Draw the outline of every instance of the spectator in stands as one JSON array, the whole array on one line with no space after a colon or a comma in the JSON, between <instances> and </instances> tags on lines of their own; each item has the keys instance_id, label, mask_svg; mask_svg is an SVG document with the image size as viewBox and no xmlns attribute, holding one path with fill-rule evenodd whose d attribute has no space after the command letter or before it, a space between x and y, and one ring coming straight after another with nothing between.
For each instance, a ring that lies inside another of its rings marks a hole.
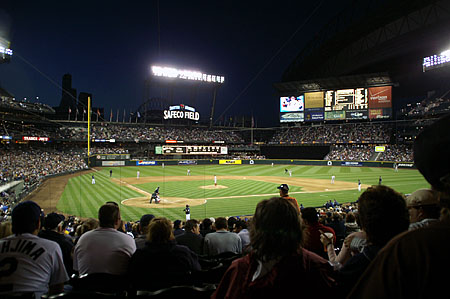
<instances>
[{"instance_id":1,"label":"spectator in stands","mask_svg":"<svg viewBox=\"0 0 450 299\"><path fill-rule=\"evenodd\" d=\"M328 257L323 244L321 243L320 238L321 232L326 233L333 233L333 245L336 241L336 235L333 229L324 225L319 223L319 218L318 213L315 208L311 207L307 207L302 210L301 216L303 220L305 227L305 233L304 248L315 253L324 258L327 259Z\"/></svg>"},{"instance_id":2,"label":"spectator in stands","mask_svg":"<svg viewBox=\"0 0 450 299\"><path fill-rule=\"evenodd\" d=\"M212 298L288 298L295 294L301 293L301 297L308 298L332 298L334 282L332 275L332 268L326 260L302 248L303 236L303 228L297 211L289 200L277 197L261 201L256 208L250 231L252 249L251 253L234 261L224 275Z\"/></svg>"},{"instance_id":3,"label":"spectator in stands","mask_svg":"<svg viewBox=\"0 0 450 299\"><path fill-rule=\"evenodd\" d=\"M182 221L180 220L175 220L173 223L174 236L177 236L185 233L185 230L182 229Z\"/></svg>"},{"instance_id":4,"label":"spectator in stands","mask_svg":"<svg viewBox=\"0 0 450 299\"><path fill-rule=\"evenodd\" d=\"M143 248L145 246L146 238L147 240L148 227L150 223L150 222L155 216L151 214L146 214L141 217L141 218L139 222L138 230L138 234L135 238L136 248L139 249Z\"/></svg>"},{"instance_id":5,"label":"spectator in stands","mask_svg":"<svg viewBox=\"0 0 450 299\"><path fill-rule=\"evenodd\" d=\"M191 220L186 221L185 228L185 233L179 235L175 237L177 244L186 246L198 255L202 255L203 253L204 237L200 233L200 228L199 221L194 219L189 219Z\"/></svg>"},{"instance_id":6,"label":"spectator in stands","mask_svg":"<svg viewBox=\"0 0 450 299\"><path fill-rule=\"evenodd\" d=\"M215 232L215 231L212 226L213 226L213 222L210 218L206 218L201 222L200 227L200 232L203 237L204 237L209 233Z\"/></svg>"},{"instance_id":7,"label":"spectator in stands","mask_svg":"<svg viewBox=\"0 0 450 299\"><path fill-rule=\"evenodd\" d=\"M326 224L326 225L334 230L336 238L336 247L341 248L343 242L346 235L346 228L345 223L340 213L336 212L333 212L331 217L331 221Z\"/></svg>"},{"instance_id":8,"label":"spectator in stands","mask_svg":"<svg viewBox=\"0 0 450 299\"><path fill-rule=\"evenodd\" d=\"M439 200L441 208L441 214L440 221L430 225L403 233L391 240L378 254L351 292L348 298L437 298L448 292L448 277L442 274L442 269L450 269L450 258L448 251L450 244L450 196L450 157L447 152L450 147L450 136L447 131L450 126L450 115L447 115L423 130L416 138L414 144L414 162L418 169L434 190L439 191Z\"/></svg>"},{"instance_id":9,"label":"spectator in stands","mask_svg":"<svg viewBox=\"0 0 450 299\"><path fill-rule=\"evenodd\" d=\"M76 227L75 239L74 240L74 245L76 245L79 239L83 234L87 232L98 228L99 227L99 223L97 219L93 218L89 218L83 222Z\"/></svg>"},{"instance_id":10,"label":"spectator in stands","mask_svg":"<svg viewBox=\"0 0 450 299\"><path fill-rule=\"evenodd\" d=\"M250 244L250 234L247 228L248 226L246 221L241 219L236 224L236 232L241 239L242 243L243 252L247 252L247 248Z\"/></svg>"},{"instance_id":11,"label":"spectator in stands","mask_svg":"<svg viewBox=\"0 0 450 299\"><path fill-rule=\"evenodd\" d=\"M426 226L437 221L440 216L440 211L438 195L439 195L437 191L430 189L420 189L415 191L407 197L407 206L409 211L410 219L410 224L409 229L415 229Z\"/></svg>"},{"instance_id":12,"label":"spectator in stands","mask_svg":"<svg viewBox=\"0 0 450 299\"><path fill-rule=\"evenodd\" d=\"M216 232L207 234L204 240L204 254L211 256L217 255L226 252L232 252L238 254L242 253L242 243L241 239L237 234L233 232L229 232L226 218L222 217L218 217L215 222Z\"/></svg>"},{"instance_id":13,"label":"spectator in stands","mask_svg":"<svg viewBox=\"0 0 450 299\"><path fill-rule=\"evenodd\" d=\"M52 212L45 216L44 223L44 229L39 232L39 237L50 240L56 242L60 246L63 256L65 268L69 276L73 275L73 269L72 250L74 246L73 241L64 235L64 222L65 218L64 215Z\"/></svg>"},{"instance_id":14,"label":"spectator in stands","mask_svg":"<svg viewBox=\"0 0 450 299\"><path fill-rule=\"evenodd\" d=\"M12 225L11 221L2 221L4 222L0 222L0 239L2 239L9 236L13 234L12 231Z\"/></svg>"},{"instance_id":15,"label":"spectator in stands","mask_svg":"<svg viewBox=\"0 0 450 299\"><path fill-rule=\"evenodd\" d=\"M351 234L351 233L360 231L359 225L358 224L356 220L355 214L353 212L349 212L346 214L345 223L345 235L346 237Z\"/></svg>"},{"instance_id":16,"label":"spectator in stands","mask_svg":"<svg viewBox=\"0 0 450 299\"><path fill-rule=\"evenodd\" d=\"M394 237L400 233L406 231L409 225L409 217L404 198L402 195L389 187L382 185L370 187L360 195L358 202L358 208L361 226L366 235L367 244L361 252L351 257L343 266L339 266L338 277L338 283L342 297L345 297L380 250L384 246ZM335 251L332 240L321 234L321 240L326 247L328 252Z\"/></svg>"},{"instance_id":17,"label":"spectator in stands","mask_svg":"<svg viewBox=\"0 0 450 299\"><path fill-rule=\"evenodd\" d=\"M288 199L296 208L299 213L300 211L299 206L297 200L294 198L289 196L288 194L289 190L289 186L286 184L282 184L276 188L279 189L280 197Z\"/></svg>"},{"instance_id":18,"label":"spectator in stands","mask_svg":"<svg viewBox=\"0 0 450 299\"><path fill-rule=\"evenodd\" d=\"M149 225L147 238L147 242L144 248L136 250L131 259L129 268L128 275L134 287L140 289L149 289L161 287L163 281L168 286L179 283L184 279L186 274L190 271L199 271L201 267L198 261L197 255L187 247L183 245L177 245L173 232L171 221L165 218L154 218Z\"/></svg>"},{"instance_id":19,"label":"spectator in stands","mask_svg":"<svg viewBox=\"0 0 450 299\"><path fill-rule=\"evenodd\" d=\"M117 275L124 275L127 271L128 265L130 258L136 249L136 245L134 239L127 235L117 230L121 223L120 211L118 206L110 203L107 203L100 207L98 215L100 228L95 229L87 232L82 235L75 247L73 259L74 259L74 270L81 274L102 273L107 273Z\"/></svg>"},{"instance_id":20,"label":"spectator in stands","mask_svg":"<svg viewBox=\"0 0 450 299\"><path fill-rule=\"evenodd\" d=\"M43 216L41 208L34 201L25 201L17 205L12 212L12 232L15 234L0 240L2 271L2 275L0 275L0 294L10 294L30 292L34 293L35 298L40 298L44 293L55 294L63 291L64 284L69 278L64 267L63 257L59 245L55 242L37 237Z\"/></svg>"}]
</instances>

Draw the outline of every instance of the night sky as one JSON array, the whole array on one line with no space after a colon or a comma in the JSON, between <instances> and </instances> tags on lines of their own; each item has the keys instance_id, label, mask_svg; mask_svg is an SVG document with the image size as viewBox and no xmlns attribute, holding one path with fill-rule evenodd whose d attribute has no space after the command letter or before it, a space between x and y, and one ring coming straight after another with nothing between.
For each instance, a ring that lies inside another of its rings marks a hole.
<instances>
[{"instance_id":1,"label":"night sky","mask_svg":"<svg viewBox=\"0 0 450 299\"><path fill-rule=\"evenodd\" d=\"M7 1L0 6L0 25L9 37L14 54L10 63L0 65L0 85L18 99L26 98L34 102L37 96L40 102L58 107L60 101L62 76L67 73L72 74L72 86L79 92L93 93L94 106L104 107L107 115L113 110L115 120L117 110L135 111L144 99L144 82L150 75L150 64L169 65L179 68L199 70L205 73L223 75L226 81L218 91L215 117L237 115L254 115L258 126L279 126L278 117L279 102L272 84L281 81L282 73L303 47L348 1L158 1L70 1L20 1ZM205 119L209 116L212 94L206 95L202 93L194 104L182 99L176 102L194 105ZM158 14L160 19L158 33Z\"/></svg>"}]
</instances>

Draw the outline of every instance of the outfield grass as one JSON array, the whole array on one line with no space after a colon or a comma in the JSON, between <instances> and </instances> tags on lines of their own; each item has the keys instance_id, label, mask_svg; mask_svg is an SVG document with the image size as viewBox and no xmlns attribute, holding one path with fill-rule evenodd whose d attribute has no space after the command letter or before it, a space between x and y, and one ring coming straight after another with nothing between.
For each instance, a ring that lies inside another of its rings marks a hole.
<instances>
[{"instance_id":1,"label":"outfield grass","mask_svg":"<svg viewBox=\"0 0 450 299\"><path fill-rule=\"evenodd\" d=\"M121 215L124 220L138 220L144 214L149 213L159 216L163 216L172 220L185 218L183 208L167 208L161 204L156 208L141 208L122 205L122 201L130 198L143 196L142 194L123 185L114 182L110 179L109 170L113 169L113 178L117 179L128 178L135 178L139 169L141 178L149 176L185 176L188 168L191 169L191 176L196 176L200 179L196 181L183 181L179 182L167 181L156 183L137 184L133 186L150 193L159 185L161 196L180 197L191 199L205 199L206 203L191 207L191 218L200 219L210 217L251 215L254 211L256 204L263 199L278 195L277 184L252 180L232 179L221 180L217 183L229 187L225 189L209 190L200 187L213 184L212 176L276 176L285 179L289 184L289 176L284 173L285 165L276 165L272 167L268 165L199 165L197 166L172 166L114 167L105 167L95 173L96 185L91 185L91 174L78 176L70 179L57 206L59 210L65 213L82 217L97 217L98 208L107 201L115 201L121 205ZM295 166L289 165L293 178L308 178L329 180L334 173L337 181L357 182L359 178L363 184L369 185L378 184L378 179L381 175L385 184L404 194L408 194L420 188L430 187L417 170L407 169L401 169L397 172L390 168L344 167L316 166ZM341 203L356 201L360 193L356 189L332 192L304 193L294 193L302 191L302 187L292 186L290 192L305 207L311 206L315 207L322 206L326 201L335 199Z\"/></svg>"}]
</instances>

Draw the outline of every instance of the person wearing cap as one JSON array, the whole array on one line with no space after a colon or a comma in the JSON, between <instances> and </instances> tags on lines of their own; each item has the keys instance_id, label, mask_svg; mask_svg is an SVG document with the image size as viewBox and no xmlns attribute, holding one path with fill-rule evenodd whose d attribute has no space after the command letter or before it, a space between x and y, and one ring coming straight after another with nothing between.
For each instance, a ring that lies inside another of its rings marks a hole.
<instances>
[{"instance_id":1,"label":"person wearing cap","mask_svg":"<svg viewBox=\"0 0 450 299\"><path fill-rule=\"evenodd\" d=\"M295 198L291 197L288 195L289 187L287 184L282 184L276 188L279 189L280 197L288 199L296 208L299 213L300 211L299 206L297 201Z\"/></svg>"},{"instance_id":2,"label":"person wearing cap","mask_svg":"<svg viewBox=\"0 0 450 299\"><path fill-rule=\"evenodd\" d=\"M399 235L389 242L378 254L356 284L347 298L363 298L367 299L376 298L439 298L448 293L449 277L441 272L450 269L450 256L448 251L450 244L450 159L449 151L450 147L450 115L446 115L421 131L414 141L413 149L415 166L431 186L432 189L438 192L439 204L441 208L440 220L421 228L408 231Z\"/></svg>"},{"instance_id":3,"label":"person wearing cap","mask_svg":"<svg viewBox=\"0 0 450 299\"><path fill-rule=\"evenodd\" d=\"M148 225L150 224L151 220L155 218L155 216L151 214L144 214L140 219L138 229L138 234L134 240L135 240L137 250L138 249L143 248L145 245L146 240L146 236L148 232Z\"/></svg>"},{"instance_id":4,"label":"person wearing cap","mask_svg":"<svg viewBox=\"0 0 450 299\"><path fill-rule=\"evenodd\" d=\"M65 218L64 215L53 212L46 215L44 221L44 229L39 232L38 236L42 238L50 240L56 242L60 246L63 256L64 264L67 272L70 277L74 273L73 269L72 250L75 244L69 238L64 235L64 222Z\"/></svg>"},{"instance_id":5,"label":"person wearing cap","mask_svg":"<svg viewBox=\"0 0 450 299\"><path fill-rule=\"evenodd\" d=\"M189 205L186 205L184 210L183 211L185 212L186 216L186 221L190 220L190 209Z\"/></svg>"},{"instance_id":6,"label":"person wearing cap","mask_svg":"<svg viewBox=\"0 0 450 299\"><path fill-rule=\"evenodd\" d=\"M99 208L98 216L99 222L99 228L84 233L79 239L75 247L73 257L74 270L79 272L79 275L97 273L107 273L115 275L122 275L126 274L130 258L136 249L136 243L132 237L117 230L121 224L121 220L119 206L111 203L106 203Z\"/></svg>"},{"instance_id":7,"label":"person wearing cap","mask_svg":"<svg viewBox=\"0 0 450 299\"><path fill-rule=\"evenodd\" d=\"M406 198L410 217L410 223L409 230L415 229L426 226L437 221L440 216L440 209L439 205L438 194L435 190L429 189L420 189L415 191Z\"/></svg>"},{"instance_id":8,"label":"person wearing cap","mask_svg":"<svg viewBox=\"0 0 450 299\"><path fill-rule=\"evenodd\" d=\"M43 215L41 208L34 201L25 201L16 205L12 211L12 227L13 235L0 240L1 255L0 296L7 294L33 292L36 298L40 298L44 293L57 294L62 292L64 288L64 283L69 280L67 273L64 266L63 258L60 246L55 242L38 237L38 233L40 228Z\"/></svg>"}]
</instances>

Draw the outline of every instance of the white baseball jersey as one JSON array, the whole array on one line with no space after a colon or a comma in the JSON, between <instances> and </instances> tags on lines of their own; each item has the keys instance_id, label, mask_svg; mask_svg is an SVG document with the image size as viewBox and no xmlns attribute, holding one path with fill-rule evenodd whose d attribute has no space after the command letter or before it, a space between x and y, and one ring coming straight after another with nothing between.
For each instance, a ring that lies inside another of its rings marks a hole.
<instances>
[{"instance_id":1,"label":"white baseball jersey","mask_svg":"<svg viewBox=\"0 0 450 299\"><path fill-rule=\"evenodd\" d=\"M81 236L74 250L73 263L74 261L74 270L79 271L80 275L84 274L99 273L108 273L118 275L124 275L127 271L128 265L130 258L136 250L135 240L128 235L111 228L99 228L87 232Z\"/></svg>"},{"instance_id":2,"label":"white baseball jersey","mask_svg":"<svg viewBox=\"0 0 450 299\"><path fill-rule=\"evenodd\" d=\"M217 182L217 178L218 177L214 176L214 181L215 185Z\"/></svg>"},{"instance_id":3,"label":"white baseball jersey","mask_svg":"<svg viewBox=\"0 0 450 299\"><path fill-rule=\"evenodd\" d=\"M36 298L41 298L42 295L48 292L48 286L60 284L70 280L64 266L62 254L60 247L57 243L26 232L25 234L13 235L0 240L0 294L24 292L35 292Z\"/></svg>"}]
</instances>

